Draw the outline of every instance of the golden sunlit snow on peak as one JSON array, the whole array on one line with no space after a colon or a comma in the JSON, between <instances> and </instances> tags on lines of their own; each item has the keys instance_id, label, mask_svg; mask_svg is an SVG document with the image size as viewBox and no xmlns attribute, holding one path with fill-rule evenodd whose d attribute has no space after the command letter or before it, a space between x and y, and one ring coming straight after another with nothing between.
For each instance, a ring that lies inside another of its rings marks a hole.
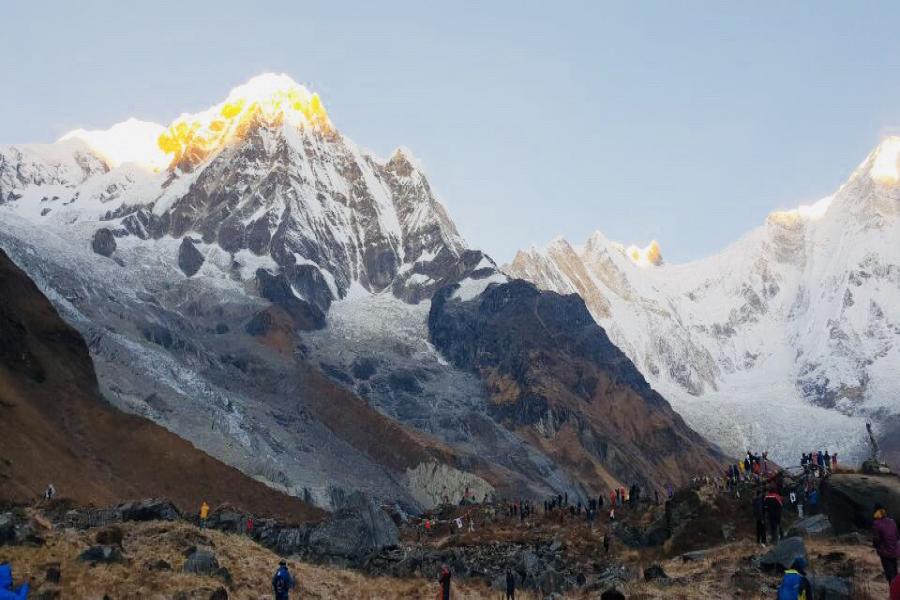
<instances>
[{"instance_id":1,"label":"golden sunlit snow on peak","mask_svg":"<svg viewBox=\"0 0 900 600\"><path fill-rule=\"evenodd\" d=\"M872 159L872 165L869 172L872 179L880 183L888 185L896 185L900 179L900 136L891 136L884 139L875 150Z\"/></svg>"},{"instance_id":2,"label":"golden sunlit snow on peak","mask_svg":"<svg viewBox=\"0 0 900 600\"><path fill-rule=\"evenodd\" d=\"M267 73L255 77L246 83L231 90L225 101L201 113L180 115L158 138L159 149L171 156L173 162L179 162L184 155L190 153L202 157L231 140L248 120L256 116L268 122L282 121L295 126L309 126L326 131L332 128L326 111L318 95L309 91L284 74Z\"/></svg>"},{"instance_id":3,"label":"golden sunlit snow on peak","mask_svg":"<svg viewBox=\"0 0 900 600\"><path fill-rule=\"evenodd\" d=\"M132 118L117 124L106 130L91 130L77 129L62 136L59 141L74 140L82 141L113 168L125 163L134 163L147 170L155 171L165 168L171 159L159 148L158 139L165 128L158 124Z\"/></svg>"},{"instance_id":4,"label":"golden sunlit snow on peak","mask_svg":"<svg viewBox=\"0 0 900 600\"><path fill-rule=\"evenodd\" d=\"M657 266L662 264L662 256L660 247L657 241L653 240L644 249L634 245L629 246L625 251L626 254L636 265L644 267L649 266Z\"/></svg>"}]
</instances>

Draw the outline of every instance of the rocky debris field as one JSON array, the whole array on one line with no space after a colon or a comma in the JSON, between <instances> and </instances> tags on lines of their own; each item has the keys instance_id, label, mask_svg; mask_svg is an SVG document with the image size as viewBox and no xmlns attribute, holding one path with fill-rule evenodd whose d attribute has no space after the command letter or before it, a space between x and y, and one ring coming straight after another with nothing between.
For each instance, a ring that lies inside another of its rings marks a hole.
<instances>
[{"instance_id":1,"label":"rocky debris field","mask_svg":"<svg viewBox=\"0 0 900 600\"><path fill-rule=\"evenodd\" d=\"M766 547L753 543L747 496L739 500L710 486L680 491L671 502L672 534L660 541L656 532L665 508L650 502L620 509L613 525L604 516L591 527L583 516L559 510L522 519L508 514L504 504L446 507L418 517L386 512L360 496L348 499L342 508L320 522L291 526L260 518L248 532L248 514L226 505L211 512L205 530L181 515L171 503L159 499L131 502L105 509L77 508L58 502L0 512L0 560L11 561L17 581L26 577L32 581L36 598L262 598L268 593L269 580L281 555L287 557L305 598L433 598L437 590L435 580L441 565L447 564L453 573L455 598L496 598L504 590L507 571L515 576L519 598L596 599L615 589L629 599L773 598L783 569L798 555L806 558L817 598L863 600L887 597L887 588L866 527L843 533L832 522L832 511L846 510L838 503L802 520L787 511L782 525L790 537ZM865 476L843 475L827 483L835 490L858 490L876 484L891 490L895 480L864 481Z\"/></svg>"}]
</instances>

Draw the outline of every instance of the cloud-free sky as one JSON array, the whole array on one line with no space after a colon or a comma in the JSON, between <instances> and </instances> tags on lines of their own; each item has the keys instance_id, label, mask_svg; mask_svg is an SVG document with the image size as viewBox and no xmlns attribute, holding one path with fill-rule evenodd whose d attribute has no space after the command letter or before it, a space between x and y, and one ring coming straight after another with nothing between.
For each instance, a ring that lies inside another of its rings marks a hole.
<instances>
[{"instance_id":1,"label":"cloud-free sky","mask_svg":"<svg viewBox=\"0 0 900 600\"><path fill-rule=\"evenodd\" d=\"M4 63L0 101L0 144L52 141L72 128L104 128L132 116L166 124L183 111L198 111L223 99L231 88L264 71L284 72L321 94L334 124L359 144L385 156L397 145L409 146L424 164L432 183L468 240L505 263L519 247L542 245L558 234L579 243L597 228L614 240L643 244L657 238L667 260L681 262L714 253L762 221L770 210L793 207L832 193L885 133L898 133L900 113L900 3L824 1L772 2L407 2L198 1L16 2L0 1Z\"/></svg>"}]
</instances>

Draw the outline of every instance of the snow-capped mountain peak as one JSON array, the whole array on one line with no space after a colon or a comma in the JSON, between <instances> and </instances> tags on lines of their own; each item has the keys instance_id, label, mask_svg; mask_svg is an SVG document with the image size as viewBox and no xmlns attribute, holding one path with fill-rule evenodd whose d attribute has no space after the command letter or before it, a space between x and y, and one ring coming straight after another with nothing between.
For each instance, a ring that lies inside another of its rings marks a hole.
<instances>
[{"instance_id":1,"label":"snow-capped mountain peak","mask_svg":"<svg viewBox=\"0 0 900 600\"><path fill-rule=\"evenodd\" d=\"M871 178L877 182L886 185L897 185L900 180L900 136L888 136L880 143L863 164Z\"/></svg>"},{"instance_id":2,"label":"snow-capped mountain peak","mask_svg":"<svg viewBox=\"0 0 900 600\"><path fill-rule=\"evenodd\" d=\"M165 128L157 123L130 118L105 130L92 130L76 129L62 136L59 141L74 140L81 140L96 154L106 161L109 166L114 168L126 163L134 163L147 170L156 171L163 169L168 165L171 159L160 147L158 141Z\"/></svg>"}]
</instances>

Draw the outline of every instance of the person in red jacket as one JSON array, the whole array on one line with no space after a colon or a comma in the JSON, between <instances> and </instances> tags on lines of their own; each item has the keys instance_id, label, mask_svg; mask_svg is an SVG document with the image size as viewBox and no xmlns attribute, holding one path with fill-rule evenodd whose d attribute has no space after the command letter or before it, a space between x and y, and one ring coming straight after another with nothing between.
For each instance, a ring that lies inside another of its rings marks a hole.
<instances>
[{"instance_id":1,"label":"person in red jacket","mask_svg":"<svg viewBox=\"0 0 900 600\"><path fill-rule=\"evenodd\" d=\"M889 584L892 584L897 575L898 558L900 558L900 535L895 521L887 515L885 507L877 503L874 508L873 540L873 544L882 563L885 576Z\"/></svg>"},{"instance_id":2,"label":"person in red jacket","mask_svg":"<svg viewBox=\"0 0 900 600\"><path fill-rule=\"evenodd\" d=\"M448 566L446 564L442 566L439 578L440 589L436 600L450 600L451 596L450 597L451 574Z\"/></svg>"}]
</instances>

